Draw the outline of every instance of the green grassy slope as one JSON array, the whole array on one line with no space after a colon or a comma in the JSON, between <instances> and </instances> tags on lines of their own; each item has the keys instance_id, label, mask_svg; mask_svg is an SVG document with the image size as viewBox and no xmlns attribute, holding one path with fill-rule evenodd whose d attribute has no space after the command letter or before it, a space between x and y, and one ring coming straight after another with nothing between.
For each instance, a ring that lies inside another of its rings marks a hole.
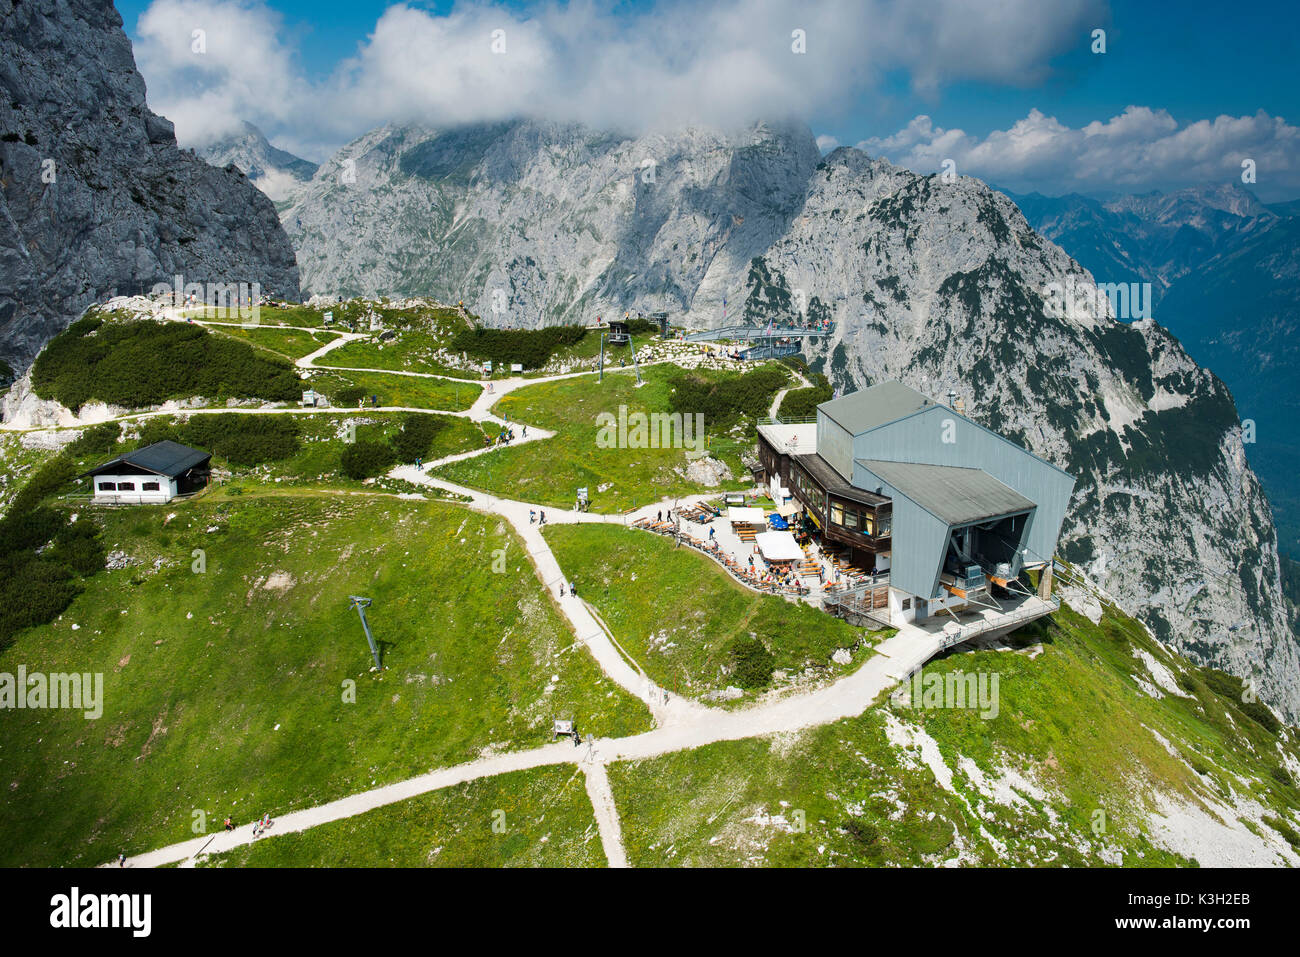
<instances>
[{"instance_id":1,"label":"green grassy slope","mask_svg":"<svg viewBox=\"0 0 1300 957\"><path fill-rule=\"evenodd\" d=\"M637 530L607 525L557 525L546 528L546 538L560 565L613 632L615 638L658 684L691 696L735 685L730 650L734 641L756 636L775 657L775 667L789 674L774 681L777 686L789 683L807 669L805 678L824 679L854 669L867 658L880 633L864 631L802 603L795 604L775 595L760 595L738 584L717 564L689 547L674 548L672 540ZM839 648L855 650L851 665L834 665L830 656Z\"/></svg>"},{"instance_id":2,"label":"green grassy slope","mask_svg":"<svg viewBox=\"0 0 1300 957\"><path fill-rule=\"evenodd\" d=\"M1029 626L1014 635L1019 649L955 654L927 666L924 673L979 672L999 675L999 714L985 721L975 709L921 709L894 698L856 718L789 737L727 743L610 769L630 860L635 865L924 865L951 862L989 865L1152 866L1190 864L1188 857L1156 838L1152 814L1170 803L1200 808L1257 801L1257 819L1240 826L1284 849L1300 827L1300 797L1282 763L1297 758L1295 732L1272 733L1244 714L1239 697L1210 690L1223 677L1195 668L1153 642L1139 624L1110 608L1098 626L1063 606L1053 623ZM1137 679L1154 686L1140 649L1184 683L1192 696L1149 697ZM794 830L800 811L807 829Z\"/></svg>"},{"instance_id":3,"label":"green grassy slope","mask_svg":"<svg viewBox=\"0 0 1300 957\"><path fill-rule=\"evenodd\" d=\"M457 507L389 498L301 494L223 499L219 495L187 504L103 513L105 546L127 552L137 564L98 574L57 622L24 632L0 658L0 670L102 672L107 704L98 721L67 710L5 711L0 766L6 799L0 807L0 864L92 864L192 837L193 811L206 811L210 825L229 813L239 820L304 806L477 757L482 750L528 747L548 741L553 718L581 715L586 726L602 735L634 733L650 726L645 709L607 681L574 640L543 593L517 539L498 521ZM350 593L374 598L370 619L389 670L375 676L356 614L346 607ZM206 573L191 570L195 548L206 553ZM355 704L344 702L345 681L356 682Z\"/></svg>"},{"instance_id":4,"label":"green grassy slope","mask_svg":"<svg viewBox=\"0 0 1300 957\"><path fill-rule=\"evenodd\" d=\"M615 512L667 496L692 494L703 490L673 470L685 468L688 462L684 448L601 448L597 443L600 413L618 414L621 405L629 412L669 412L671 370L658 365L644 370L645 385L637 389L632 373L607 374L602 384L592 375L527 386L503 397L492 409L499 416L557 432L554 440L506 449L493 457L454 463L438 471L440 476L450 481L557 508L571 508L578 487L589 487L592 511ZM726 487L748 487L748 474L740 464L738 453L745 442L733 436L710 434L708 450L728 464L740 480Z\"/></svg>"},{"instance_id":5,"label":"green grassy slope","mask_svg":"<svg viewBox=\"0 0 1300 957\"><path fill-rule=\"evenodd\" d=\"M606 862L582 773L572 766L542 768L472 781L295 834L269 835L256 843L202 861L203 866L282 867L602 867Z\"/></svg>"}]
</instances>

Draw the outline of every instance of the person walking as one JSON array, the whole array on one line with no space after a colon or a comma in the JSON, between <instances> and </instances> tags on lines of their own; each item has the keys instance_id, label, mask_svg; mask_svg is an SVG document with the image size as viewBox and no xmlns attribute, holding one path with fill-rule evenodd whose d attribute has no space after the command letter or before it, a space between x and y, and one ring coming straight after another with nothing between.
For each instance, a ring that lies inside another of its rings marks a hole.
<instances>
[{"instance_id":1,"label":"person walking","mask_svg":"<svg viewBox=\"0 0 1300 957\"><path fill-rule=\"evenodd\" d=\"M530 525L534 524L535 520L535 510L530 509L529 516L530 514Z\"/></svg>"},{"instance_id":2,"label":"person walking","mask_svg":"<svg viewBox=\"0 0 1300 957\"><path fill-rule=\"evenodd\" d=\"M545 514L544 510L539 510L539 525L544 524L545 522Z\"/></svg>"}]
</instances>

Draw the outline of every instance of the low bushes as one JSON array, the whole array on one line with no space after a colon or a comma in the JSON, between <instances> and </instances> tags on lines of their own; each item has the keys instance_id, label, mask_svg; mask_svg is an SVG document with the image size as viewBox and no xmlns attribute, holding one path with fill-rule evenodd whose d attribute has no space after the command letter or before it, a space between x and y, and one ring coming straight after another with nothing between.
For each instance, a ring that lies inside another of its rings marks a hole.
<instances>
[{"instance_id":1,"label":"low bushes","mask_svg":"<svg viewBox=\"0 0 1300 957\"><path fill-rule=\"evenodd\" d=\"M300 428L292 415L220 413L208 415L194 415L183 426L157 419L149 420L141 429L140 447L168 439L211 452L236 465L253 466L289 458L300 449Z\"/></svg>"},{"instance_id":2,"label":"low bushes","mask_svg":"<svg viewBox=\"0 0 1300 957\"><path fill-rule=\"evenodd\" d=\"M203 396L214 399L259 398L270 400L291 400L300 397L300 382L292 365L286 360L270 357L237 339L211 336L203 327L188 324L150 321L106 322L100 317L83 317L46 345L32 368L32 389L42 398L53 399L76 411L92 400L132 408L156 404L169 399Z\"/></svg>"},{"instance_id":3,"label":"low bushes","mask_svg":"<svg viewBox=\"0 0 1300 957\"><path fill-rule=\"evenodd\" d=\"M450 348L454 351L462 351L477 359L490 360L496 363L521 363L525 369L536 369L545 365L558 348L577 344L585 337L587 330L579 325L545 326L536 330L466 329L459 332L451 339Z\"/></svg>"},{"instance_id":4,"label":"low bushes","mask_svg":"<svg viewBox=\"0 0 1300 957\"><path fill-rule=\"evenodd\" d=\"M45 504L46 499L70 483L76 471L71 459L63 453L39 470L17 495L0 524L0 648L8 646L17 632L24 628L47 623L61 614L82 590L81 580L103 569L106 556L97 524L83 515L74 523L68 514Z\"/></svg>"},{"instance_id":5,"label":"low bushes","mask_svg":"<svg viewBox=\"0 0 1300 957\"><path fill-rule=\"evenodd\" d=\"M437 437L446 426L446 422L433 414L409 413L403 416L400 429L385 439L359 439L344 448L340 462L342 470L348 477L359 480L378 476L399 462L412 462L429 454Z\"/></svg>"},{"instance_id":6,"label":"low bushes","mask_svg":"<svg viewBox=\"0 0 1300 957\"><path fill-rule=\"evenodd\" d=\"M775 394L788 380L788 373L778 365L767 365L743 374L714 381L698 374L685 373L673 379L672 411L686 414L703 413L711 430L715 425L730 423L741 415L756 418L766 415Z\"/></svg>"},{"instance_id":7,"label":"low bushes","mask_svg":"<svg viewBox=\"0 0 1300 957\"><path fill-rule=\"evenodd\" d=\"M437 436L445 426L445 421L434 416L412 413L404 417L401 430L392 437L392 446L399 461L412 462L416 459L425 457L430 451Z\"/></svg>"},{"instance_id":8,"label":"low bushes","mask_svg":"<svg viewBox=\"0 0 1300 957\"><path fill-rule=\"evenodd\" d=\"M362 480L380 475L397 462L397 456L390 442L360 439L344 447L341 457L341 467L344 474L353 479Z\"/></svg>"},{"instance_id":9,"label":"low bushes","mask_svg":"<svg viewBox=\"0 0 1300 957\"><path fill-rule=\"evenodd\" d=\"M775 667L775 657L756 636L737 640L731 645L730 654L732 666L732 676L738 686L747 689L756 689L765 687L770 683Z\"/></svg>"},{"instance_id":10,"label":"low bushes","mask_svg":"<svg viewBox=\"0 0 1300 957\"><path fill-rule=\"evenodd\" d=\"M367 397L367 390L360 386L346 386L337 390L331 399L336 406L351 406L360 402Z\"/></svg>"}]
</instances>

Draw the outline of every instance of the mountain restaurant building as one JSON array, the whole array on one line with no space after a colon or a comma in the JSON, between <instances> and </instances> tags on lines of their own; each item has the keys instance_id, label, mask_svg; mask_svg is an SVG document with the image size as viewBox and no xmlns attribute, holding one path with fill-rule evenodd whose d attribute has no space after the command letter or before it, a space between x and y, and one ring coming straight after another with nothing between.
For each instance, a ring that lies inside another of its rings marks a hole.
<instances>
[{"instance_id":1,"label":"mountain restaurant building","mask_svg":"<svg viewBox=\"0 0 1300 957\"><path fill-rule=\"evenodd\" d=\"M890 622L911 621L986 600L990 583L1006 587L1026 569L1043 568L1039 595L1046 599L1053 556L1075 480L1068 473L965 417L960 402L945 406L898 382L886 382L818 405L815 422L767 422L759 425L760 478L783 514L799 512L820 531L825 544L844 547L854 566L888 575Z\"/></svg>"},{"instance_id":2,"label":"mountain restaurant building","mask_svg":"<svg viewBox=\"0 0 1300 957\"><path fill-rule=\"evenodd\" d=\"M203 488L209 478L211 454L167 439L122 455L90 470L82 475L93 480L93 501L108 504L143 504L168 502L179 495L189 494Z\"/></svg>"}]
</instances>

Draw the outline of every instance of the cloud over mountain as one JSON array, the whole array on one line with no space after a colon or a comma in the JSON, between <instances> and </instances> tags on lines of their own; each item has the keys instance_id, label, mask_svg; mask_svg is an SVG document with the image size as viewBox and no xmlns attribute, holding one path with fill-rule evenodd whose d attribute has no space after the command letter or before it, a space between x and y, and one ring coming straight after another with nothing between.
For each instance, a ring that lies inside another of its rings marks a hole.
<instances>
[{"instance_id":1,"label":"cloud over mountain","mask_svg":"<svg viewBox=\"0 0 1300 957\"><path fill-rule=\"evenodd\" d=\"M1022 86L1048 75L1052 59L1075 45L1106 13L1101 0L1006 0L990 10L958 0L837 0L813 6L788 0L728 0L707 6L672 0L641 9L587 2L530 4L512 12L477 3L459 3L443 15L399 3L387 8L354 54L322 81L308 78L281 17L260 0L155 0L137 23L137 56L150 87L152 105L176 122L181 141L202 144L251 120L293 151L321 157L323 152L383 122L413 122L433 126L525 116L636 130L694 122L729 127L760 118L833 111L900 70L918 91L929 92L961 79Z\"/></svg>"},{"instance_id":2,"label":"cloud over mountain","mask_svg":"<svg viewBox=\"0 0 1300 957\"><path fill-rule=\"evenodd\" d=\"M1071 191L1136 191L1208 183L1241 182L1243 160L1254 160L1258 191L1265 196L1293 195L1300 186L1300 128L1260 111L1251 116L1222 116L1181 125L1167 111L1129 105L1120 115L1073 128L1036 109L1006 130L994 130L983 137L936 126L928 115L919 115L894 135L864 140L860 148L920 172L938 172L950 158L960 174L968 174L1021 191L1039 190L1055 194Z\"/></svg>"}]
</instances>

